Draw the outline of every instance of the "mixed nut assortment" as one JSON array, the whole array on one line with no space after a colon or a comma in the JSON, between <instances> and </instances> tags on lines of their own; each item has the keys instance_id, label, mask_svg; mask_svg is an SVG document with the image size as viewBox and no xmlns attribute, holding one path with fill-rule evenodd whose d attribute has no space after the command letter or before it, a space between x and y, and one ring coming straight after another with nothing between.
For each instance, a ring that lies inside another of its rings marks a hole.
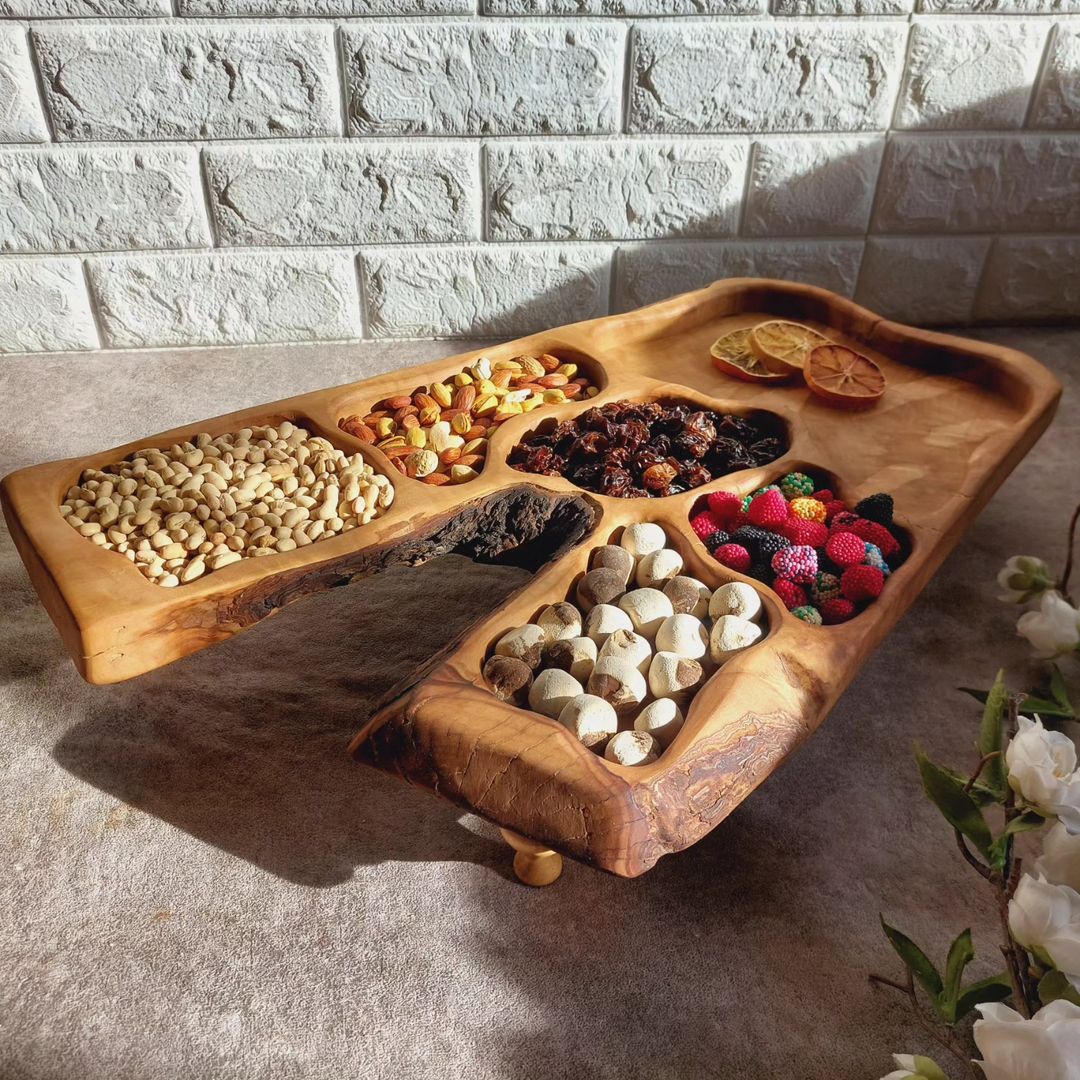
<instances>
[{"instance_id":1,"label":"mixed nut assortment","mask_svg":"<svg viewBox=\"0 0 1080 1080\"><path fill-rule=\"evenodd\" d=\"M591 567L577 583L574 603L564 601L547 606L534 622L511 630L498 640L482 671L495 696L558 720L588 747L622 765L640 765L655 761L683 727L685 709L711 669L762 638L762 601L756 589L744 582L729 582L713 592L699 580L683 574L683 558L668 545L663 527L652 523L626 525L618 543L598 547L592 552Z\"/></svg>"},{"instance_id":2,"label":"mixed nut assortment","mask_svg":"<svg viewBox=\"0 0 1080 1080\"><path fill-rule=\"evenodd\" d=\"M502 422L540 407L595 396L599 389L578 373L578 366L549 354L491 361L483 357L447 380L419 387L410 394L395 395L381 400L365 415L354 414L338 421L341 430L379 448L401 473L431 485L466 482L474 478L483 465L489 437Z\"/></svg>"},{"instance_id":3,"label":"mixed nut assortment","mask_svg":"<svg viewBox=\"0 0 1080 1080\"><path fill-rule=\"evenodd\" d=\"M812 625L845 623L879 596L891 571L903 561L906 551L904 534L893 523L893 498L885 492L868 495L852 508L806 473L794 472L746 496L724 491L711 492L691 510L690 527L720 564L770 585L793 615Z\"/></svg>"},{"instance_id":4,"label":"mixed nut assortment","mask_svg":"<svg viewBox=\"0 0 1080 1080\"><path fill-rule=\"evenodd\" d=\"M69 488L59 509L69 524L95 545L123 554L148 579L166 588L181 585L247 557L260 557L294 550L370 522L391 505L395 492L387 477L375 473L360 454L349 455L302 427L285 420L278 425L250 427L214 437L205 433L165 449L149 448L136 451L123 461L83 472L78 483Z\"/></svg>"},{"instance_id":5,"label":"mixed nut assortment","mask_svg":"<svg viewBox=\"0 0 1080 1080\"><path fill-rule=\"evenodd\" d=\"M511 449L509 464L523 472L562 476L588 491L621 498L659 497L677 494L710 482L714 477L768 463L787 450L784 441L757 420L737 415L723 414L683 404L621 401L591 408L543 433L535 433Z\"/></svg>"}]
</instances>

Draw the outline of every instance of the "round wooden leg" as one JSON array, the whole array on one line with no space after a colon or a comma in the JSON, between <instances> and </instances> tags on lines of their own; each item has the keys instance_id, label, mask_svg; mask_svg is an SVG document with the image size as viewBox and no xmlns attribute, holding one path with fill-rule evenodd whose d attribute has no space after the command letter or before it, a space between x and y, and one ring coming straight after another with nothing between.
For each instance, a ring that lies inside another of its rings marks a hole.
<instances>
[{"instance_id":1,"label":"round wooden leg","mask_svg":"<svg viewBox=\"0 0 1080 1080\"><path fill-rule=\"evenodd\" d=\"M520 881L528 885L538 887L550 885L558 879L562 872L563 864L562 856L557 852L506 829L500 829L501 834L506 841L515 851L513 866L516 874Z\"/></svg>"}]
</instances>

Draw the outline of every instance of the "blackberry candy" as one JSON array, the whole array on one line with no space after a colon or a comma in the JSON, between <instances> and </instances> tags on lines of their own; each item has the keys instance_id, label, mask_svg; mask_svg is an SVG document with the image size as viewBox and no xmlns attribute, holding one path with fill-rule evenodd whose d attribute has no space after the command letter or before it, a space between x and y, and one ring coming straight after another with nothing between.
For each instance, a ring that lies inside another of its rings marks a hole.
<instances>
[{"instance_id":1,"label":"blackberry candy","mask_svg":"<svg viewBox=\"0 0 1080 1080\"><path fill-rule=\"evenodd\" d=\"M732 536L723 530L718 530L704 538L703 543L710 554L715 553L716 549L721 546L732 542Z\"/></svg>"},{"instance_id":2,"label":"blackberry candy","mask_svg":"<svg viewBox=\"0 0 1080 1080\"><path fill-rule=\"evenodd\" d=\"M890 494L884 493L875 493L863 499L856 504L854 511L858 516L890 528L893 521L894 502Z\"/></svg>"}]
</instances>

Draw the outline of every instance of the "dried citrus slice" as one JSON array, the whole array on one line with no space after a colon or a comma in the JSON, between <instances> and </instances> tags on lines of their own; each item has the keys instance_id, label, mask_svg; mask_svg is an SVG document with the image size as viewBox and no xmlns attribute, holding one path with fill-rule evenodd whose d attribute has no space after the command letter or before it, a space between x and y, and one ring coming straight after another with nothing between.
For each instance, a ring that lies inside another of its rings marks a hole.
<instances>
[{"instance_id":1,"label":"dried citrus slice","mask_svg":"<svg viewBox=\"0 0 1080 1080\"><path fill-rule=\"evenodd\" d=\"M873 360L846 347L834 344L817 346L810 353L804 367L804 377L811 392L837 406L850 409L870 408L883 395L886 385L884 374Z\"/></svg>"},{"instance_id":2,"label":"dried citrus slice","mask_svg":"<svg viewBox=\"0 0 1080 1080\"><path fill-rule=\"evenodd\" d=\"M748 382L782 382L789 376L787 372L778 373L770 370L751 352L749 344L750 329L746 328L731 332L717 340L710 348L714 366L723 373Z\"/></svg>"},{"instance_id":3,"label":"dried citrus slice","mask_svg":"<svg viewBox=\"0 0 1080 1080\"><path fill-rule=\"evenodd\" d=\"M749 338L750 351L770 370L780 373L790 373L803 369L807 357L812 349L822 345L831 344L831 340L809 327L795 322L775 320L759 324L752 329Z\"/></svg>"}]
</instances>

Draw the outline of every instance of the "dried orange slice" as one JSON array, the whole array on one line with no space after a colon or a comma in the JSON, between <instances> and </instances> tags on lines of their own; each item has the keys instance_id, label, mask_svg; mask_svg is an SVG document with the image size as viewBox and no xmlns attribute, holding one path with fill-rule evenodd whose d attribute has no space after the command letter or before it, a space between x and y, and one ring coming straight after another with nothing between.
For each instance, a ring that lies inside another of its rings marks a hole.
<instances>
[{"instance_id":1,"label":"dried orange slice","mask_svg":"<svg viewBox=\"0 0 1080 1080\"><path fill-rule=\"evenodd\" d=\"M783 382L788 376L787 372L780 373L769 370L751 350L749 345L750 329L746 328L731 332L717 340L710 349L714 365L719 371L744 381L753 382Z\"/></svg>"},{"instance_id":2,"label":"dried orange slice","mask_svg":"<svg viewBox=\"0 0 1080 1080\"><path fill-rule=\"evenodd\" d=\"M839 407L850 409L859 409L872 407L886 390L886 380L879 366L869 358L841 345L831 344L816 347L809 354L803 372L807 385L813 394Z\"/></svg>"},{"instance_id":3,"label":"dried orange slice","mask_svg":"<svg viewBox=\"0 0 1080 1080\"><path fill-rule=\"evenodd\" d=\"M749 349L771 371L790 374L795 371L801 371L811 350L822 345L833 344L830 340L812 328L799 323L781 320L774 320L759 324L751 329L749 340Z\"/></svg>"}]
</instances>

